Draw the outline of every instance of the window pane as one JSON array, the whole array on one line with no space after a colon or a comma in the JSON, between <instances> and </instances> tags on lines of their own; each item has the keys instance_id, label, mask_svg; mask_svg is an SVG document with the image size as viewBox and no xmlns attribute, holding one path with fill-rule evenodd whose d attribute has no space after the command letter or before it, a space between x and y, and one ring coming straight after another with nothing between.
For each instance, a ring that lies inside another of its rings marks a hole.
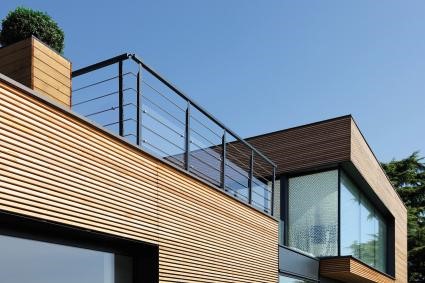
<instances>
[{"instance_id":1,"label":"window pane","mask_svg":"<svg viewBox=\"0 0 425 283\"><path fill-rule=\"evenodd\" d=\"M376 249L375 253L376 257L375 263L378 270L385 271L386 269L386 263L387 255L386 250L387 240L387 228L385 222L385 221L380 215L378 218L378 238L376 244Z\"/></svg>"},{"instance_id":2,"label":"window pane","mask_svg":"<svg viewBox=\"0 0 425 283\"><path fill-rule=\"evenodd\" d=\"M294 278L281 275L279 277L279 283L307 283L311 281L307 281L300 279L298 279Z\"/></svg>"},{"instance_id":3,"label":"window pane","mask_svg":"<svg viewBox=\"0 0 425 283\"><path fill-rule=\"evenodd\" d=\"M360 244L360 201L359 192L352 182L351 182L343 172L341 175L341 234L341 255L352 255L358 258L360 257L359 242Z\"/></svg>"},{"instance_id":4,"label":"window pane","mask_svg":"<svg viewBox=\"0 0 425 283\"><path fill-rule=\"evenodd\" d=\"M17 283L119 283L132 283L133 263L131 258L110 253L91 250L67 246L0 235L0 282Z\"/></svg>"},{"instance_id":5,"label":"window pane","mask_svg":"<svg viewBox=\"0 0 425 283\"><path fill-rule=\"evenodd\" d=\"M324 172L292 178L289 179L289 192L288 201L289 205L288 212L288 242L290 247L293 247L316 256L328 256L337 255L337 251L338 211L338 170Z\"/></svg>"},{"instance_id":6,"label":"window pane","mask_svg":"<svg viewBox=\"0 0 425 283\"><path fill-rule=\"evenodd\" d=\"M362 195L360 205L361 232L360 239L361 240L360 245L360 259L368 265L375 266L375 261L374 263L375 255L375 244L377 237L375 233L376 220L374 210L370 203Z\"/></svg>"}]
</instances>

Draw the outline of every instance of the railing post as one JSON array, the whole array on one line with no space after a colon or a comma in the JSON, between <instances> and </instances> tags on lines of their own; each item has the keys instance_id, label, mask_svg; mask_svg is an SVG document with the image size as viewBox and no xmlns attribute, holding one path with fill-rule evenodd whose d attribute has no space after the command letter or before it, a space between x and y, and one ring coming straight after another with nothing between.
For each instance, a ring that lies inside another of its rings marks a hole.
<instances>
[{"instance_id":1,"label":"railing post","mask_svg":"<svg viewBox=\"0 0 425 283\"><path fill-rule=\"evenodd\" d=\"M251 150L250 165L249 172L248 189L248 203L251 204L252 204L252 193L253 183L254 159L254 152L255 151Z\"/></svg>"},{"instance_id":2,"label":"railing post","mask_svg":"<svg viewBox=\"0 0 425 283\"><path fill-rule=\"evenodd\" d=\"M189 171L190 171L190 105L191 107L189 100L187 104L187 105L185 121L185 169Z\"/></svg>"},{"instance_id":3,"label":"railing post","mask_svg":"<svg viewBox=\"0 0 425 283\"><path fill-rule=\"evenodd\" d=\"M123 62L121 59L118 64L119 64L119 78L118 76L119 82L119 107L119 134L120 136L124 136L124 103L123 84Z\"/></svg>"},{"instance_id":4,"label":"railing post","mask_svg":"<svg viewBox=\"0 0 425 283\"><path fill-rule=\"evenodd\" d=\"M275 187L276 171L276 166L273 166L272 178L271 195L271 200L270 215L274 216L274 203Z\"/></svg>"},{"instance_id":5,"label":"railing post","mask_svg":"<svg viewBox=\"0 0 425 283\"><path fill-rule=\"evenodd\" d=\"M224 130L222 138L222 145L221 164L221 187L226 191L227 191L225 183L225 179L226 173L225 174L226 164L226 131Z\"/></svg>"},{"instance_id":6,"label":"railing post","mask_svg":"<svg viewBox=\"0 0 425 283\"><path fill-rule=\"evenodd\" d=\"M141 64L138 64L137 83L137 98L136 103L137 107L136 114L137 127L136 131L137 145L141 146L142 134L142 101L141 82L141 70L142 72Z\"/></svg>"}]
</instances>

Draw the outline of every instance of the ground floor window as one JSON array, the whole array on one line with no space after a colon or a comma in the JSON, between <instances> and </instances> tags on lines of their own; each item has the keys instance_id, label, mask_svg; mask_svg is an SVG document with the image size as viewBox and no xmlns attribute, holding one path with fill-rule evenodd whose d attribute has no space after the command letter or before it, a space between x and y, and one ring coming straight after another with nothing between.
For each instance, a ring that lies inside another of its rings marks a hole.
<instances>
[{"instance_id":1,"label":"ground floor window","mask_svg":"<svg viewBox=\"0 0 425 283\"><path fill-rule=\"evenodd\" d=\"M317 281L311 281L300 278L295 277L287 275L281 275L283 274L279 275L279 283L312 283Z\"/></svg>"},{"instance_id":2,"label":"ground floor window","mask_svg":"<svg viewBox=\"0 0 425 283\"><path fill-rule=\"evenodd\" d=\"M82 283L133 283L133 261L132 257L117 254L50 243L7 236L0 236L0 282L17 283L73 283L77 282Z\"/></svg>"},{"instance_id":3,"label":"ground floor window","mask_svg":"<svg viewBox=\"0 0 425 283\"><path fill-rule=\"evenodd\" d=\"M76 227L53 222L41 221L35 218L29 218L18 215L4 213L0 213L0 282L11 283L159 283L159 247L156 245L104 233L81 229Z\"/></svg>"}]
</instances>

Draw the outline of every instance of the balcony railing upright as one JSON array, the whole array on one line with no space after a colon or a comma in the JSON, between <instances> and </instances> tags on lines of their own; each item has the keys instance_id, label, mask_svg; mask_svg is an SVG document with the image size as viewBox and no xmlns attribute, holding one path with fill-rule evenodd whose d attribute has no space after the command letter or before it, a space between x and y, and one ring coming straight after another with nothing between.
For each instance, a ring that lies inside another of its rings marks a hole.
<instances>
[{"instance_id":1,"label":"balcony railing upright","mask_svg":"<svg viewBox=\"0 0 425 283\"><path fill-rule=\"evenodd\" d=\"M135 55L126 53L104 61L73 71L72 109L125 138L130 142L137 144L140 148L176 166L221 189L238 199L268 214L273 214L273 195L275 175L275 165L264 155L225 126L204 109L156 72Z\"/></svg>"}]
</instances>

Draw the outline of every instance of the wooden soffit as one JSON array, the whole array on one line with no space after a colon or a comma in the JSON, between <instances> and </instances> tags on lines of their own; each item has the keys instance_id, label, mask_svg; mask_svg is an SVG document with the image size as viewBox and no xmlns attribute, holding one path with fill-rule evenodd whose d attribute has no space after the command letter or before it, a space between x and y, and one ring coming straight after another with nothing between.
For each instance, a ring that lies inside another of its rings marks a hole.
<instances>
[{"instance_id":1,"label":"wooden soffit","mask_svg":"<svg viewBox=\"0 0 425 283\"><path fill-rule=\"evenodd\" d=\"M388 283L392 283L396 280L390 276L383 273L350 256L344 256L342 257L336 257L324 258L320 259L319 271L321 276L338 280L349 283L367 283L371 282Z\"/></svg>"}]
</instances>

